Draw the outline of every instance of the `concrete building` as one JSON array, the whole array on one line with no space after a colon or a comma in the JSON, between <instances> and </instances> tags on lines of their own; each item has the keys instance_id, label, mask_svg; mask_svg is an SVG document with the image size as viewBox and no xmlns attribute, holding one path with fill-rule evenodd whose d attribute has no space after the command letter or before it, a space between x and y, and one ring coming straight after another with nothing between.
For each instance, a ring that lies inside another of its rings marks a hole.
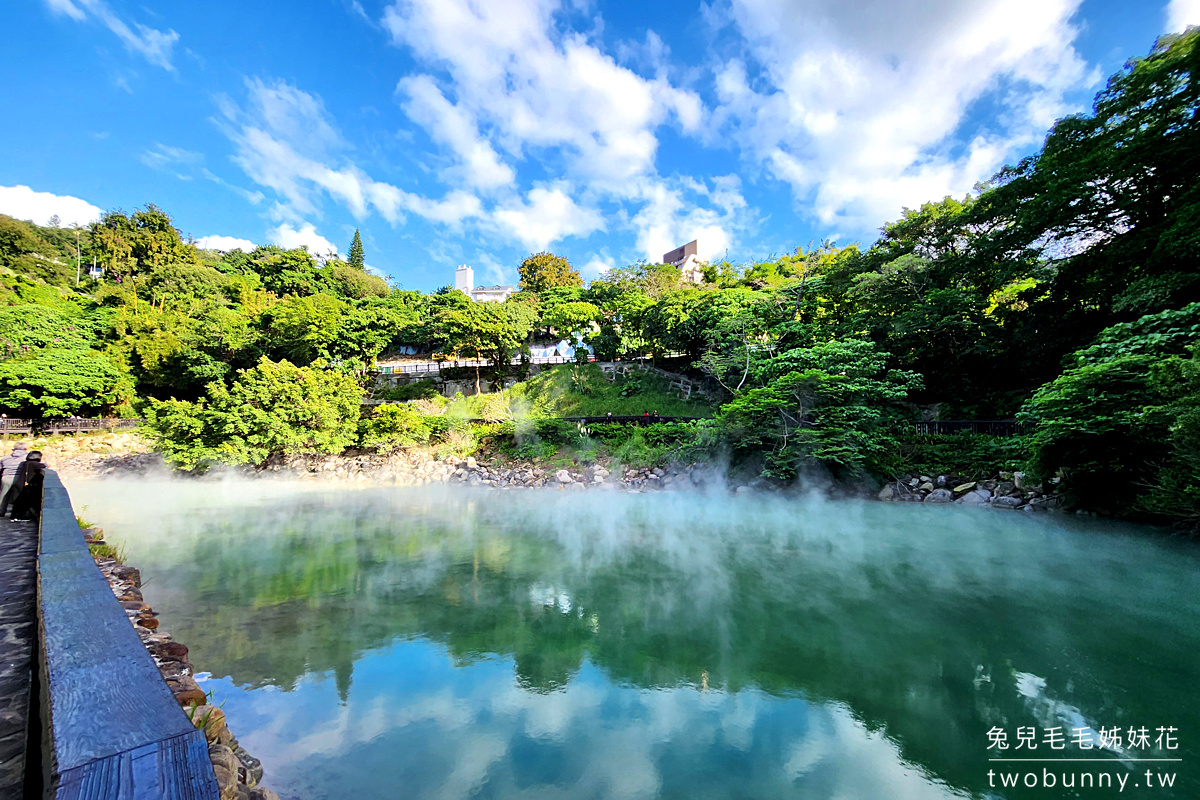
<instances>
[{"instance_id":1,"label":"concrete building","mask_svg":"<svg viewBox=\"0 0 1200 800\"><path fill-rule=\"evenodd\" d=\"M474 269L466 265L459 265L456 271L454 288L466 294L477 302L503 302L516 291L513 286L474 286Z\"/></svg>"},{"instance_id":2,"label":"concrete building","mask_svg":"<svg viewBox=\"0 0 1200 800\"><path fill-rule=\"evenodd\" d=\"M698 257L698 240L694 240L663 255L663 263L679 267L681 274L680 282L698 284L702 284L704 279L701 269L701 263Z\"/></svg>"}]
</instances>

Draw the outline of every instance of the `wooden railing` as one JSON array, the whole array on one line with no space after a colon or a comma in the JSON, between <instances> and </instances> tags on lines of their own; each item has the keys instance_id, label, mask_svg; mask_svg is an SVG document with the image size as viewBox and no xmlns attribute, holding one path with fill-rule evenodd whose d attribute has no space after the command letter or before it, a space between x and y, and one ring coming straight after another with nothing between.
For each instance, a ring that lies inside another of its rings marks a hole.
<instances>
[{"instance_id":1,"label":"wooden railing","mask_svg":"<svg viewBox=\"0 0 1200 800\"><path fill-rule=\"evenodd\" d=\"M0 434L51 434L102 431L127 430L139 427L145 421L141 419L95 418L66 418L54 419L46 418L28 419L0 417Z\"/></svg>"},{"instance_id":2,"label":"wooden railing","mask_svg":"<svg viewBox=\"0 0 1200 800\"><path fill-rule=\"evenodd\" d=\"M145 421L140 419L89 418L76 418L72 419L52 419L42 420L38 427L41 432L49 434L102 431L125 430L137 428Z\"/></svg>"},{"instance_id":3,"label":"wooden railing","mask_svg":"<svg viewBox=\"0 0 1200 800\"><path fill-rule=\"evenodd\" d=\"M1004 437L1020 435L1027 431L1027 426L1013 419L1007 420L953 420L920 422L916 423L915 430L916 434L953 435L968 433Z\"/></svg>"},{"instance_id":4,"label":"wooden railing","mask_svg":"<svg viewBox=\"0 0 1200 800\"><path fill-rule=\"evenodd\" d=\"M67 491L54 470L46 470L38 562L38 609L42 638L42 738L50 745L41 762L52 765L46 796L62 800L127 800L138 798L169 798L173 800L218 800L219 793L204 734L193 726L172 694L90 554L76 520Z\"/></svg>"}]
</instances>

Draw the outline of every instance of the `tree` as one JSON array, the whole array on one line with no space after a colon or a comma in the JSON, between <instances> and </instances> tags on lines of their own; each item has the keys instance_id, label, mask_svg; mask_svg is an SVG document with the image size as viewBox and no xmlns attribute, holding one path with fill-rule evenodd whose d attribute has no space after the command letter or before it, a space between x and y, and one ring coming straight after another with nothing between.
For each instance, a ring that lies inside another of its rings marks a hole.
<instances>
[{"instance_id":1,"label":"tree","mask_svg":"<svg viewBox=\"0 0 1200 800\"><path fill-rule=\"evenodd\" d=\"M1163 474L1164 467L1181 465L1197 457L1190 431L1195 407L1193 368L1196 342L1200 342L1200 302L1179 310L1144 316L1135 322L1115 325L1101 332L1092 345L1071 355L1071 366L1055 380L1039 389L1024 407L1020 418L1034 427L1028 438L1033 470L1046 479L1061 473L1065 489L1086 507L1111 513L1130 514L1147 485L1163 494L1179 482Z\"/></svg>"},{"instance_id":2,"label":"tree","mask_svg":"<svg viewBox=\"0 0 1200 800\"><path fill-rule=\"evenodd\" d=\"M287 361L273 362L263 357L255 367L240 371L230 387L217 382L208 386L208 396L194 403L174 400L152 401L147 411L147 424L152 433L155 446L169 463L186 470L206 469L214 463L259 465L273 455L291 455L317 453L338 453L355 443L363 390L353 378L342 373L295 366Z\"/></svg>"},{"instance_id":3,"label":"tree","mask_svg":"<svg viewBox=\"0 0 1200 800\"><path fill-rule=\"evenodd\" d=\"M513 355L529 334L536 320L536 311L524 302L510 300L503 303L473 302L462 293L455 291L446 295L447 300L434 311L433 332L441 348L448 354L487 361L494 365L507 365ZM476 365L476 394L481 394L481 372Z\"/></svg>"},{"instance_id":4,"label":"tree","mask_svg":"<svg viewBox=\"0 0 1200 800\"><path fill-rule=\"evenodd\" d=\"M921 381L915 373L886 369L888 354L861 340L822 343L810 348L792 350L764 362L760 369L761 387L742 392L718 411L717 419L718 434L738 459L762 459L763 473L779 479L792 479L815 465L841 477L856 477L865 471L883 472L888 455L896 449L899 415L896 408Z\"/></svg>"},{"instance_id":5,"label":"tree","mask_svg":"<svg viewBox=\"0 0 1200 800\"><path fill-rule=\"evenodd\" d=\"M349 250L348 261L349 266L359 270L365 270L363 246L361 240L359 231L356 227L354 234Z\"/></svg>"},{"instance_id":6,"label":"tree","mask_svg":"<svg viewBox=\"0 0 1200 800\"><path fill-rule=\"evenodd\" d=\"M50 347L0 363L0 406L12 412L55 417L108 414L127 407L132 397L132 386L128 377L106 356L98 351L74 347Z\"/></svg>"},{"instance_id":7,"label":"tree","mask_svg":"<svg viewBox=\"0 0 1200 800\"><path fill-rule=\"evenodd\" d=\"M523 261L519 268L520 280L520 289L536 293L554 287L581 287L583 283L581 275L570 264L566 258L545 251L532 254Z\"/></svg>"},{"instance_id":8,"label":"tree","mask_svg":"<svg viewBox=\"0 0 1200 800\"><path fill-rule=\"evenodd\" d=\"M183 241L179 231L174 227L170 216L154 204L150 204L128 216L120 211L107 211L90 228L89 250L109 272L118 276L127 276L171 263L199 263L195 248Z\"/></svg>"}]
</instances>

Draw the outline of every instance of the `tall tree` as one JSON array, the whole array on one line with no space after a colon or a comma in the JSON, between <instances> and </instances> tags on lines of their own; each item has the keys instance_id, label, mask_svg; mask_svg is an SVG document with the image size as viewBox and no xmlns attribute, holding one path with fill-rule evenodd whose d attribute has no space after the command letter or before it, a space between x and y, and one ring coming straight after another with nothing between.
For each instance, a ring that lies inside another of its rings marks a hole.
<instances>
[{"instance_id":1,"label":"tall tree","mask_svg":"<svg viewBox=\"0 0 1200 800\"><path fill-rule=\"evenodd\" d=\"M365 269L364 258L364 253L359 230L356 228L349 250L348 263L352 267L361 270Z\"/></svg>"},{"instance_id":2,"label":"tall tree","mask_svg":"<svg viewBox=\"0 0 1200 800\"><path fill-rule=\"evenodd\" d=\"M519 268L520 289L537 293L553 287L578 287L583 285L582 275L570 265L566 258L544 251L532 254L523 261Z\"/></svg>"}]
</instances>

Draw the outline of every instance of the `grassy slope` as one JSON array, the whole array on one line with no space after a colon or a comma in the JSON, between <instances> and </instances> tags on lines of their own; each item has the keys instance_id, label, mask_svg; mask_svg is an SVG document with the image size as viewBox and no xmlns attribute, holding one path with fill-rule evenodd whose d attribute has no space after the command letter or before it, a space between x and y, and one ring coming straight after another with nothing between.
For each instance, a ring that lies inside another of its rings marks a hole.
<instances>
[{"instance_id":1,"label":"grassy slope","mask_svg":"<svg viewBox=\"0 0 1200 800\"><path fill-rule=\"evenodd\" d=\"M611 384L595 364L579 368L569 365L559 365L516 385L498 396L493 394L467 397L452 404L451 412L474 417L488 417L488 406L501 401L527 408L531 416L546 417L603 416L609 412L616 416L639 415L646 411L657 411L662 416L683 416L712 417L715 408L701 399L683 400L670 390L668 382L659 376L643 375L628 380L620 378ZM622 389L629 386L631 380L638 389L626 397L621 396ZM575 370L581 370L582 385L571 377Z\"/></svg>"}]
</instances>

